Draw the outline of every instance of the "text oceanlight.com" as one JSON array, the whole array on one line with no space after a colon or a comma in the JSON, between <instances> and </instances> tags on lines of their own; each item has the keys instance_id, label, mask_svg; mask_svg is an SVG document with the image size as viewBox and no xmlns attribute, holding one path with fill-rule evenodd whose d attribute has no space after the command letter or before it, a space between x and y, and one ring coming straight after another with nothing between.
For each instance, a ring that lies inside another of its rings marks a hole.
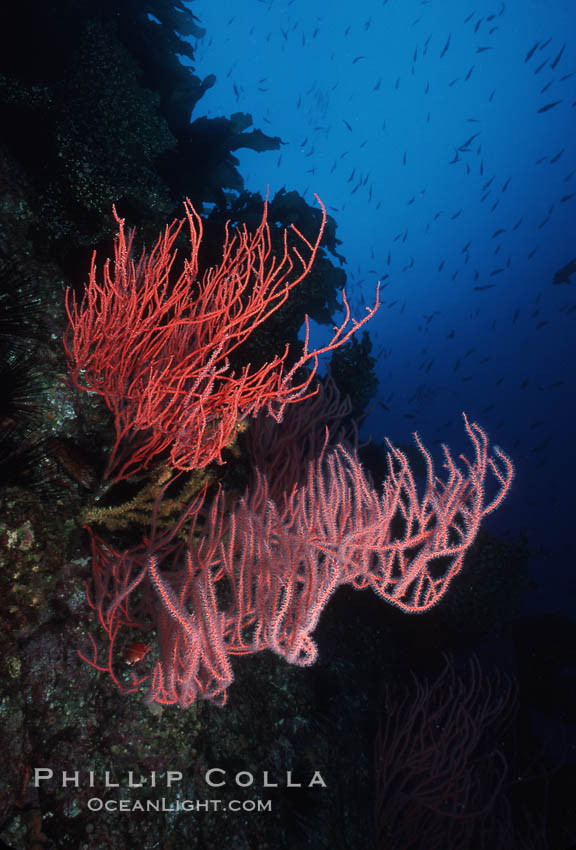
<instances>
[{"instance_id":1,"label":"text oceanlight.com","mask_svg":"<svg viewBox=\"0 0 576 850\"><path fill-rule=\"evenodd\" d=\"M88 809L93 812L108 812L195 812L199 813L224 811L261 812L267 812L272 810L272 801L256 799L223 801L218 799L204 800L179 800L173 801L163 798L155 800L104 799L95 797L88 800L87 805Z\"/></svg>"}]
</instances>

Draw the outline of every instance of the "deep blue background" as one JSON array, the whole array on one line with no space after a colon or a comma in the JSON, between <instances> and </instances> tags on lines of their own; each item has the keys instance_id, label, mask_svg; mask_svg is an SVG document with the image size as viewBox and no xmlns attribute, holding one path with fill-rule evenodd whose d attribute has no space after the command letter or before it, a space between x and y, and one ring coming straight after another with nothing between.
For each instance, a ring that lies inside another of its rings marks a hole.
<instances>
[{"instance_id":1,"label":"deep blue background","mask_svg":"<svg viewBox=\"0 0 576 850\"><path fill-rule=\"evenodd\" d=\"M459 414L465 409L514 460L517 475L506 503L488 522L486 527L515 539L525 534L534 548L533 569L539 587L526 602L532 610L573 612L576 455L574 447L576 281L553 286L554 273L576 256L576 4L567 0L512 0L463 4L458 0L358 0L354 4L308 0L251 0L247 2L196 0L189 5L208 33L195 43L199 76L216 73L217 81L192 116L227 116L236 111L251 113L255 126L285 142L280 152L238 151L247 190L273 194L282 187L299 190L311 204L316 192L336 219L348 276L347 293L357 317L373 302L377 280L384 280L383 305L370 324L380 386L376 405L362 432L380 441L385 435L403 444L416 429L438 458L438 442L469 452ZM537 110L556 101L561 102L543 113Z\"/></svg>"}]
</instances>

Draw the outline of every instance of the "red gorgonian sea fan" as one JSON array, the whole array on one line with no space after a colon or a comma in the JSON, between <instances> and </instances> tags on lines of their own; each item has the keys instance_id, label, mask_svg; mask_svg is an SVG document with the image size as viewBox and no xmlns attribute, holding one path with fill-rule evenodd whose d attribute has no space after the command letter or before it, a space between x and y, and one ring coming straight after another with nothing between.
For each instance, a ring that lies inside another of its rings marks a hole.
<instances>
[{"instance_id":1,"label":"red gorgonian sea fan","mask_svg":"<svg viewBox=\"0 0 576 850\"><path fill-rule=\"evenodd\" d=\"M465 427L473 447L473 457L456 459L444 448L443 476L437 474L430 454L415 434L427 471L425 486L421 494L405 453L389 444L387 477L379 491L367 477L356 455L340 445L308 462L304 484L296 483L282 506L271 500L267 478L261 474L229 512L221 489L209 507L205 503L205 490L196 496L170 531L161 533L153 525L151 533L139 546L120 552L92 533L93 585L88 597L105 635L104 652L91 635L92 652L80 656L97 670L108 673L123 693L134 692L146 684L148 702L187 708L201 697L223 706L233 679L232 657L270 650L295 665L310 666L317 658L317 647L313 635L322 613L338 587L371 588L383 599L408 613L426 612L443 598L477 535L481 521L501 504L511 485L514 471L510 459L496 446L491 454L485 431L464 417ZM157 647L128 679L118 669L119 646L141 644L145 635L156 636ZM176 536L184 522L193 522L187 545ZM202 534L196 535L196 520L201 517Z\"/></svg>"},{"instance_id":2,"label":"red gorgonian sea fan","mask_svg":"<svg viewBox=\"0 0 576 850\"><path fill-rule=\"evenodd\" d=\"M274 255L265 201L262 220L253 234L244 225L232 231L227 224L220 264L199 276L198 255L203 233L202 221L189 200L184 202L186 217L167 226L151 252L134 261L132 250L134 231L126 233L124 221L114 212L119 228L115 241L115 261L107 260L100 274L94 253L86 291L80 302L69 288L66 300L69 325L64 342L71 379L78 388L100 394L114 417L115 438L105 475L116 482L143 471L162 455L168 455L171 465L178 470L201 469L213 461L222 463L221 450L233 440L239 423L264 409L279 422L286 405L305 398L318 365L318 355L341 345L377 311L379 303L377 290L375 306L359 321L352 319L344 291L345 318L326 347L308 350L308 323L303 353L292 368L285 365L289 347L259 368L244 367L238 374L231 370L229 356L252 332L285 303L291 290L309 273L317 253L326 222L325 208L318 199L322 209L322 223L314 241L309 241L294 225L283 233L283 249L279 258ZM171 274L176 256L175 240L186 222L190 233L190 252L178 277ZM310 369L304 377L296 378L297 371L307 363ZM297 244L290 244L289 232L297 236Z\"/></svg>"}]
</instances>

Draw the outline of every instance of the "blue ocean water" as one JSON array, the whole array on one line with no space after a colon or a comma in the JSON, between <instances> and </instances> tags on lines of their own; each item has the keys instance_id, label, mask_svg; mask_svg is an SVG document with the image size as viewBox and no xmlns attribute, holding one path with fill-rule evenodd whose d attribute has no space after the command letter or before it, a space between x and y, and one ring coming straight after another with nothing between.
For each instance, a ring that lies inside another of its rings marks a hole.
<instances>
[{"instance_id":1,"label":"blue ocean water","mask_svg":"<svg viewBox=\"0 0 576 850\"><path fill-rule=\"evenodd\" d=\"M456 0L360 0L353 5L309 0L251 0L243 3L197 0L189 5L207 34L195 43L197 75L216 75L216 82L200 102L191 119L250 113L255 128L282 139L281 151L237 151L246 190L273 195L280 189L297 190L312 204L316 192L336 219L347 278L346 290L355 316L363 317L380 279L382 305L369 326L380 384L376 402L361 435L406 443L415 429L440 460L439 445L446 442L456 452L468 450L460 413L466 410L513 459L517 475L505 505L485 523L490 531L530 543L536 590L526 601L531 610L572 613L574 604L574 482L576 478L574 439L575 400L576 230L576 5L568 0L512 0L463 4ZM315 340L325 339L330 329L316 328Z\"/></svg>"}]
</instances>

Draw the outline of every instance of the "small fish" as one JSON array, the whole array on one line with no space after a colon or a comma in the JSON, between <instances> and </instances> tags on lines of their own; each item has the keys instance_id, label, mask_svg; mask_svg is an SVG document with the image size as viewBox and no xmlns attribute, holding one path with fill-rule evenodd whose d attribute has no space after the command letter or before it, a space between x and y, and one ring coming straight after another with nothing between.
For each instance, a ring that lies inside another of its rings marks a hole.
<instances>
[{"instance_id":1,"label":"small fish","mask_svg":"<svg viewBox=\"0 0 576 850\"><path fill-rule=\"evenodd\" d=\"M564 44L561 49L560 51L554 60L550 65L551 69L555 69L564 51L566 45Z\"/></svg>"},{"instance_id":2,"label":"small fish","mask_svg":"<svg viewBox=\"0 0 576 850\"><path fill-rule=\"evenodd\" d=\"M536 454L540 453L545 450L548 445L550 442L550 437L543 442L537 446L532 449L530 453L532 454Z\"/></svg>"},{"instance_id":3,"label":"small fish","mask_svg":"<svg viewBox=\"0 0 576 850\"><path fill-rule=\"evenodd\" d=\"M126 645L123 652L125 662L128 664L136 664L144 658L150 650L151 646L139 641L135 641Z\"/></svg>"},{"instance_id":4,"label":"small fish","mask_svg":"<svg viewBox=\"0 0 576 850\"><path fill-rule=\"evenodd\" d=\"M563 283L572 284L571 276L576 273L576 259L573 259L557 271L554 275L552 282L555 286Z\"/></svg>"},{"instance_id":5,"label":"small fish","mask_svg":"<svg viewBox=\"0 0 576 850\"><path fill-rule=\"evenodd\" d=\"M459 148L459 150L463 150L464 148L468 148L472 142L480 133L478 132L473 135L466 140Z\"/></svg>"},{"instance_id":6,"label":"small fish","mask_svg":"<svg viewBox=\"0 0 576 850\"><path fill-rule=\"evenodd\" d=\"M440 59L444 57L449 47L451 38L451 34L449 34L447 41L440 55Z\"/></svg>"},{"instance_id":7,"label":"small fish","mask_svg":"<svg viewBox=\"0 0 576 850\"><path fill-rule=\"evenodd\" d=\"M525 63L529 61L532 57L538 47L538 46L540 42L536 42L533 47L529 50L524 60Z\"/></svg>"},{"instance_id":8,"label":"small fish","mask_svg":"<svg viewBox=\"0 0 576 850\"><path fill-rule=\"evenodd\" d=\"M538 113L544 113L548 111L563 102L562 100L558 100L545 105L537 110Z\"/></svg>"},{"instance_id":9,"label":"small fish","mask_svg":"<svg viewBox=\"0 0 576 850\"><path fill-rule=\"evenodd\" d=\"M488 284L484 285L479 285L474 287L474 290L479 291L483 291L495 287L495 284Z\"/></svg>"}]
</instances>

